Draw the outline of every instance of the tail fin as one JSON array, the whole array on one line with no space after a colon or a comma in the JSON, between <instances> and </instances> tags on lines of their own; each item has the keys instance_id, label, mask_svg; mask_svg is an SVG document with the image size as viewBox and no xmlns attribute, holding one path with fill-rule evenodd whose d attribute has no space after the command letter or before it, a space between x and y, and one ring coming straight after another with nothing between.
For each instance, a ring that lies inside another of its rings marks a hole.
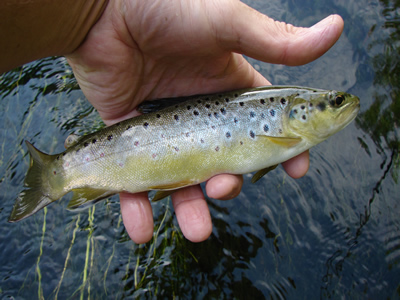
<instances>
[{"instance_id":1,"label":"tail fin","mask_svg":"<svg viewBox=\"0 0 400 300\"><path fill-rule=\"evenodd\" d=\"M41 152L34 147L33 145L26 141L27 146L30 154L30 167L25 179L25 188L19 195L15 203L11 214L8 221L11 222L15 222L23 219L35 213L52 202L55 201L48 197L49 192L45 190L43 180L45 176L46 166L53 160L52 156Z\"/></svg>"}]
</instances>

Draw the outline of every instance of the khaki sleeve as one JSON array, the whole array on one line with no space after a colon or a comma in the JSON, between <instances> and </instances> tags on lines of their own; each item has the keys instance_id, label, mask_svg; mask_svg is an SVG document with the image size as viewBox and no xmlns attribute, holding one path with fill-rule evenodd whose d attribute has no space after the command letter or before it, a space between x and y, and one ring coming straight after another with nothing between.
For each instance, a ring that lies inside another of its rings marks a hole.
<instances>
[{"instance_id":1,"label":"khaki sleeve","mask_svg":"<svg viewBox=\"0 0 400 300\"><path fill-rule=\"evenodd\" d=\"M103 0L2 0L0 3L0 39L1 43L0 52L0 74L25 63L41 58L56 55L65 55L70 53L78 47L85 38L88 32L100 17L106 6L109 1Z\"/></svg>"}]
</instances>

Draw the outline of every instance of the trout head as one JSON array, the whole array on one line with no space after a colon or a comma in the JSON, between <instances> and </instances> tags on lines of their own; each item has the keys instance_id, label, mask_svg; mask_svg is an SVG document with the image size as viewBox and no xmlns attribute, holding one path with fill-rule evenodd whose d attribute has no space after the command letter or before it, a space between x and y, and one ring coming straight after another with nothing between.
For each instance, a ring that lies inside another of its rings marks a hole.
<instances>
[{"instance_id":1,"label":"trout head","mask_svg":"<svg viewBox=\"0 0 400 300\"><path fill-rule=\"evenodd\" d=\"M347 126L356 116L359 110L360 106L359 98L353 95L341 92L333 91L320 92L314 91L309 93L298 95L288 107L287 113L288 121L288 130L295 135L306 138L316 144L324 140Z\"/></svg>"}]
</instances>

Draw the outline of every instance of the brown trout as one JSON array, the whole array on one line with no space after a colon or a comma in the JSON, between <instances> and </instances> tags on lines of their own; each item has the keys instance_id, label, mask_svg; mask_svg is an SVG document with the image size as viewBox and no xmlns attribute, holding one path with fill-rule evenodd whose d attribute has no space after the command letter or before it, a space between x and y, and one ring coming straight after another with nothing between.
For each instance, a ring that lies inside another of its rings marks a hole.
<instances>
[{"instance_id":1,"label":"brown trout","mask_svg":"<svg viewBox=\"0 0 400 300\"><path fill-rule=\"evenodd\" d=\"M360 105L358 97L346 93L302 87L280 86L268 86L229 92L172 99L165 99L146 102L140 107L144 114L81 137L72 135L65 141L66 151L60 154L50 155L41 152L26 141L31 158L24 189L16 200L9 222L14 222L27 217L72 191L73 195L68 208L73 209L99 200L122 191L133 193L158 189L157 200L171 193L175 189L200 183L215 175L223 173L240 174L258 171L253 178L253 183L278 164L291 158L319 143L348 125L356 116Z\"/></svg>"}]
</instances>

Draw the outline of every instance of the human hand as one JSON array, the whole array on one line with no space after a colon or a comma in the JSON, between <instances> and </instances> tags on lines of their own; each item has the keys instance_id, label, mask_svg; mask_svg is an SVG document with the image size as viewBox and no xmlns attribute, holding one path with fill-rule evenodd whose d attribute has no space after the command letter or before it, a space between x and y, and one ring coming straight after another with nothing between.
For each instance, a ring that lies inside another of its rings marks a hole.
<instances>
[{"instance_id":1,"label":"human hand","mask_svg":"<svg viewBox=\"0 0 400 300\"><path fill-rule=\"evenodd\" d=\"M289 65L305 64L317 58L327 51L338 39L343 29L343 20L338 15L332 15L310 28L301 28L275 21L240 2L231 0L197 1L180 0L128 1L110 1L100 19L92 28L83 44L67 57L81 88L107 125L138 115L136 108L142 101L151 99L209 93L271 84L254 69L241 54L266 62ZM201 188L197 185L178 190L173 194L172 199L178 222L185 237L191 241L198 242L207 239L212 230L211 217ZM121 210L125 227L134 242L143 243L151 239L153 232L153 219L151 206L146 193L129 194L120 193ZM242 176L223 174L209 179L206 185L207 196L219 199L229 199L238 195L242 185ZM308 171L309 159L307 152L284 163L284 168L289 175L295 178L303 176Z\"/></svg>"}]
</instances>

